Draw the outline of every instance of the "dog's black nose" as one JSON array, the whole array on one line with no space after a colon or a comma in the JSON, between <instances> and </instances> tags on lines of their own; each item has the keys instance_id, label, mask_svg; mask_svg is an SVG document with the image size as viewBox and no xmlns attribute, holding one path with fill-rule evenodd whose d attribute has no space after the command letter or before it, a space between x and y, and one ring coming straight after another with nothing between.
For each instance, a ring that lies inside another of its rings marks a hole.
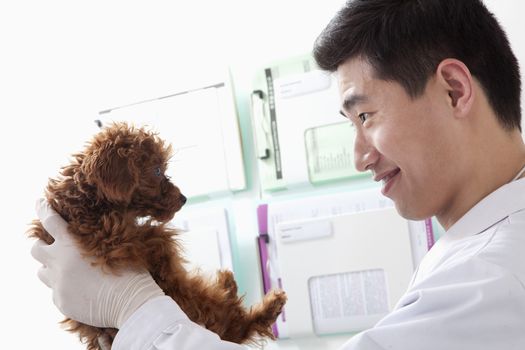
<instances>
[{"instance_id":1,"label":"dog's black nose","mask_svg":"<svg viewBox=\"0 0 525 350\"><path fill-rule=\"evenodd\" d=\"M182 194L180 194L180 202L181 200L182 204L185 204L187 200L187 198Z\"/></svg>"}]
</instances>

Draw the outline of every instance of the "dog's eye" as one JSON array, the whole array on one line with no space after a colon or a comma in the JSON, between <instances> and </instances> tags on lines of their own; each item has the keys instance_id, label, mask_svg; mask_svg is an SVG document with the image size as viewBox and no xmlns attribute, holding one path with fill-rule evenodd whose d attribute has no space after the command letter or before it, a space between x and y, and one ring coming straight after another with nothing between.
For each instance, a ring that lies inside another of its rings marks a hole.
<instances>
[{"instance_id":1,"label":"dog's eye","mask_svg":"<svg viewBox=\"0 0 525 350\"><path fill-rule=\"evenodd\" d=\"M160 167L156 167L158 168L155 168L154 173L156 176L161 176L162 174L161 168Z\"/></svg>"}]
</instances>

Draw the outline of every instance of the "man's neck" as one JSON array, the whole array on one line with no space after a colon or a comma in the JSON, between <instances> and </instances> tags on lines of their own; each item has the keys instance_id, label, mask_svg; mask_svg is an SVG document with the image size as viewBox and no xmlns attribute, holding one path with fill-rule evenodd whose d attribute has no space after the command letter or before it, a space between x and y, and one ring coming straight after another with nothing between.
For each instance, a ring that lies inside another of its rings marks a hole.
<instances>
[{"instance_id":1,"label":"man's neck","mask_svg":"<svg viewBox=\"0 0 525 350\"><path fill-rule=\"evenodd\" d=\"M514 179L515 180L521 179L525 177L525 163L523 167L520 171L516 176Z\"/></svg>"},{"instance_id":2,"label":"man's neck","mask_svg":"<svg viewBox=\"0 0 525 350\"><path fill-rule=\"evenodd\" d=\"M495 143L489 148L487 147L483 152L478 152L479 158L474 160L470 168L466 170L465 181L461 183L455 196L450 201L447 206L441 213L437 213L436 216L441 225L447 230L481 200L502 186L510 182L518 175L519 179L525 177L525 173L519 175L519 173L525 165L525 146L519 132L512 135L508 142Z\"/></svg>"}]
</instances>

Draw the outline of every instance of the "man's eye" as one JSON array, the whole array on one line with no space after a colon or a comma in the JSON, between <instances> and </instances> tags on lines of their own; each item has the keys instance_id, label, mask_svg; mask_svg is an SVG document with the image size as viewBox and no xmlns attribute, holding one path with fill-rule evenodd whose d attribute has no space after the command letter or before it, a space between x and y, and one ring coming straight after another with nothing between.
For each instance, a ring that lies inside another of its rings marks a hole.
<instances>
[{"instance_id":1,"label":"man's eye","mask_svg":"<svg viewBox=\"0 0 525 350\"><path fill-rule=\"evenodd\" d=\"M370 113L360 113L358 116L358 117L360 120L362 124L371 117Z\"/></svg>"},{"instance_id":2,"label":"man's eye","mask_svg":"<svg viewBox=\"0 0 525 350\"><path fill-rule=\"evenodd\" d=\"M154 169L154 174L157 176L161 176L162 174L161 168L159 167L158 167Z\"/></svg>"}]
</instances>

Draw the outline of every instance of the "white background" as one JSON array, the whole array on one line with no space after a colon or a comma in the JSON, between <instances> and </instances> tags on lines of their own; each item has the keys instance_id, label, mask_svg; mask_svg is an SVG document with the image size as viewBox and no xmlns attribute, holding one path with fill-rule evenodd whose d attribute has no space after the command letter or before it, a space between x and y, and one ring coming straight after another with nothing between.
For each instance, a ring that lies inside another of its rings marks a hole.
<instances>
[{"instance_id":1,"label":"white background","mask_svg":"<svg viewBox=\"0 0 525 350\"><path fill-rule=\"evenodd\" d=\"M267 62L310 51L315 38L344 1L340 0L311 1L288 0L164 1L28 1L20 0L0 3L0 64L1 182L1 234L4 238L0 253L0 315L4 342L18 349L50 348L57 349L84 349L75 338L60 329L57 323L62 317L52 304L50 291L35 277L39 265L28 255L32 243L24 235L27 225L35 215L33 210L35 199L41 196L48 177L56 175L57 171L97 128L91 122L100 110L137 101L169 94L205 82L226 66L235 67L240 88L248 89L256 68ZM523 67L525 60L525 26L522 18L525 7L519 0L492 0L486 2L506 28L515 51ZM305 349L315 345L311 340L279 346L288 349ZM237 242L251 241L257 232L242 230ZM248 295L248 299L258 299L256 295ZM240 223L251 228L253 223Z\"/></svg>"}]
</instances>

